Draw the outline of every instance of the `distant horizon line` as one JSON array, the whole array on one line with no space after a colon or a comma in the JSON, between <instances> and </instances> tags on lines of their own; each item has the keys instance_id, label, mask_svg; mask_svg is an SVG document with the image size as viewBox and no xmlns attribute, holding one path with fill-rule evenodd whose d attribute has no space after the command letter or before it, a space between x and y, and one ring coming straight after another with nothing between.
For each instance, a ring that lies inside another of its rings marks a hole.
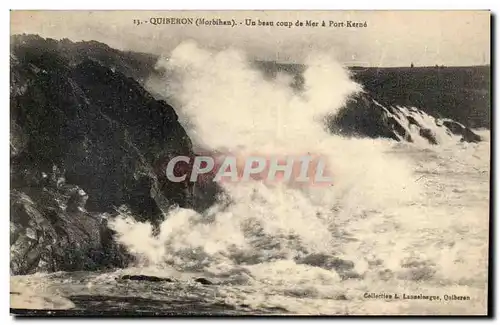
<instances>
[{"instance_id":1,"label":"distant horizon line","mask_svg":"<svg viewBox=\"0 0 500 325\"><path fill-rule=\"evenodd\" d=\"M348 68L368 68L372 69L379 68L377 69L406 68L437 68L460 68L483 67L491 66L491 62L489 63L478 64L464 65L449 65L445 64L425 65L414 65L410 60L410 65L379 66L374 66L352 65L344 64L340 62L344 66ZM26 36L35 35L45 40L52 39L60 42L66 39L73 43L97 42L98 43L103 44L112 49L125 52L130 52L140 54L152 55L159 57L163 55L152 52L148 52L138 51L130 49L120 49L116 47L113 47L106 43L95 39L85 40L73 40L68 37L63 37L58 39L50 37L43 36L39 34L29 33L12 33L9 37L22 36ZM306 66L306 64L304 63L279 61L275 60L265 59L253 59L250 61L259 62L267 62L285 65L299 65Z\"/></svg>"},{"instance_id":2,"label":"distant horizon line","mask_svg":"<svg viewBox=\"0 0 500 325\"><path fill-rule=\"evenodd\" d=\"M484 64L459 65L449 65L443 64L437 65L414 65L412 68L411 64L403 66L402 65L388 66L374 66L352 65L344 65L345 67L350 68L371 68L369 69L378 68L384 69L397 68L410 68L408 69L415 68L460 68L483 67L487 67L492 65L489 62ZM308 65L304 63L277 61L273 60L268 60L256 59L252 61L259 62L266 62L279 64L286 65L300 65L304 66Z\"/></svg>"}]
</instances>

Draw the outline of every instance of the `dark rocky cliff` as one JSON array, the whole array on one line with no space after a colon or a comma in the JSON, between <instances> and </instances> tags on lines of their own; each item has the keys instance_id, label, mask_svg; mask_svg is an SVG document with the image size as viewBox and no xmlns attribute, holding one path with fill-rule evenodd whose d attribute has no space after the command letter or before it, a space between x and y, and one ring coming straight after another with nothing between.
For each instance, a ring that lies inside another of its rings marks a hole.
<instances>
[{"instance_id":1,"label":"dark rocky cliff","mask_svg":"<svg viewBox=\"0 0 500 325\"><path fill-rule=\"evenodd\" d=\"M131 71L129 66L110 67L93 56L80 51L74 56L62 43L38 38L29 42L22 38L13 40L11 48L11 247L11 272L17 274L45 271L91 269L124 265L128 258L122 249L113 243L111 231L106 227L106 219L121 209L128 209L140 221L151 221L158 224L162 217L160 206L191 206L192 202L187 184L169 182L162 171L154 168L173 155L192 155L191 141L178 121L175 110L165 102L156 100L135 80L119 71ZM110 54L109 62L120 62Z\"/></svg>"}]
</instances>

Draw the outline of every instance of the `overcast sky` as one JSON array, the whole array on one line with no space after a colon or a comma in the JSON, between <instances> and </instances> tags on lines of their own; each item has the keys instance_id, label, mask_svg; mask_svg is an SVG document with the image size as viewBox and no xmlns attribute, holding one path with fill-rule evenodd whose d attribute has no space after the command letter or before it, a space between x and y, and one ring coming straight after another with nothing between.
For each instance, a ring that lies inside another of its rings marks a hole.
<instances>
[{"instance_id":1,"label":"overcast sky","mask_svg":"<svg viewBox=\"0 0 500 325\"><path fill-rule=\"evenodd\" d=\"M114 48L161 54L168 54L177 44L187 39L193 39L205 46L220 48L232 46L244 49L251 58L289 62L301 62L310 50L334 51L340 61L350 65L375 66L409 66L412 61L416 66L431 65L481 65L490 63L490 13L486 11L277 11L117 11L14 11L11 15L11 34L24 33L35 33L45 37L60 39L65 37L75 41L86 40L96 40L106 43ZM153 25L148 23L134 25L133 19L149 21L151 17L203 18L208 19L236 20L237 26ZM281 21L294 23L298 20L324 21L328 26L330 21L345 23L349 20L362 23L366 22L367 27L354 28L342 27L277 27L276 22ZM245 24L245 18L274 22L274 27L252 27Z\"/></svg>"}]
</instances>

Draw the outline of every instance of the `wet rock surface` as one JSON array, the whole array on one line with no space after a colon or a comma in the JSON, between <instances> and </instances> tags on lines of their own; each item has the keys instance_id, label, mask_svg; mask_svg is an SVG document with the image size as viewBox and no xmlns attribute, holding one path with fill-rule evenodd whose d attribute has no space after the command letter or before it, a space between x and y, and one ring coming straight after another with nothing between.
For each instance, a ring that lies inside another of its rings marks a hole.
<instances>
[{"instance_id":1,"label":"wet rock surface","mask_svg":"<svg viewBox=\"0 0 500 325\"><path fill-rule=\"evenodd\" d=\"M354 271L354 262L336 257L336 256L325 254L310 254L296 260L296 264L304 264L323 268L329 270L335 270L342 280L345 280L351 278L361 278L361 275L360 275Z\"/></svg>"},{"instance_id":2,"label":"wet rock surface","mask_svg":"<svg viewBox=\"0 0 500 325\"><path fill-rule=\"evenodd\" d=\"M44 271L92 270L104 267L123 267L130 259L113 240L113 232L106 227L108 219L117 215L123 206L139 221L147 221L157 226L163 218L161 211L171 206L192 207L195 202L208 208L213 202L216 195L205 195L201 200L194 197L189 184L169 182L164 171L155 167L176 155L193 156L190 139L178 121L174 108L164 101L153 98L139 83L130 77L139 68L120 57L123 53L88 43L75 44L28 36L13 39L11 50L11 140L11 274L22 274ZM101 60L106 54L109 60Z\"/></svg>"},{"instance_id":3,"label":"wet rock surface","mask_svg":"<svg viewBox=\"0 0 500 325\"><path fill-rule=\"evenodd\" d=\"M197 283L199 283L203 285L211 285L215 284L211 281L205 278L196 278L194 281Z\"/></svg>"},{"instance_id":4,"label":"wet rock surface","mask_svg":"<svg viewBox=\"0 0 500 325\"><path fill-rule=\"evenodd\" d=\"M154 276L142 275L124 275L119 278L121 280L141 281L160 282L174 282L174 280L167 278Z\"/></svg>"},{"instance_id":5,"label":"wet rock surface","mask_svg":"<svg viewBox=\"0 0 500 325\"><path fill-rule=\"evenodd\" d=\"M398 141L415 142L417 137L422 139L430 144L435 145L439 144L445 141L452 140L452 136L458 136L461 142L477 142L481 141L481 137L462 124L451 119L442 119L434 117L415 107L408 107L382 102L373 98L367 93L360 93L348 101L344 108L342 108L336 116L329 118L328 123L332 132L348 136L366 137L375 138L388 138Z\"/></svg>"}]
</instances>

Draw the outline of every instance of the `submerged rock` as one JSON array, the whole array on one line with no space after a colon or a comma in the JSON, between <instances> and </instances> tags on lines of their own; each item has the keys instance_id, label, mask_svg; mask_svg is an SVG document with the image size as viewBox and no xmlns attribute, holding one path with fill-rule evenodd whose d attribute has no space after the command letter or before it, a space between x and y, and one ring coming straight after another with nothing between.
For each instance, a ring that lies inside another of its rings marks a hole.
<instances>
[{"instance_id":1,"label":"submerged rock","mask_svg":"<svg viewBox=\"0 0 500 325\"><path fill-rule=\"evenodd\" d=\"M170 282L168 283L174 282L172 279L168 278L158 277L154 276L142 275L124 275L120 277L120 280L125 280L140 281L159 282Z\"/></svg>"},{"instance_id":2,"label":"submerged rock","mask_svg":"<svg viewBox=\"0 0 500 325\"><path fill-rule=\"evenodd\" d=\"M211 285L215 284L211 281L205 278L198 278L194 280L197 283L199 283L203 285Z\"/></svg>"},{"instance_id":3,"label":"submerged rock","mask_svg":"<svg viewBox=\"0 0 500 325\"><path fill-rule=\"evenodd\" d=\"M396 276L400 279L415 281L420 281L429 280L435 275L436 271L436 267L435 263L429 260L409 259L401 262L401 269Z\"/></svg>"},{"instance_id":4,"label":"submerged rock","mask_svg":"<svg viewBox=\"0 0 500 325\"><path fill-rule=\"evenodd\" d=\"M342 259L335 256L330 255L321 253L313 253L300 258L295 259L297 264L304 264L312 266L319 267L329 270L335 270L340 277L344 280L350 278L359 278L362 276L354 271L354 262L347 260Z\"/></svg>"}]
</instances>

